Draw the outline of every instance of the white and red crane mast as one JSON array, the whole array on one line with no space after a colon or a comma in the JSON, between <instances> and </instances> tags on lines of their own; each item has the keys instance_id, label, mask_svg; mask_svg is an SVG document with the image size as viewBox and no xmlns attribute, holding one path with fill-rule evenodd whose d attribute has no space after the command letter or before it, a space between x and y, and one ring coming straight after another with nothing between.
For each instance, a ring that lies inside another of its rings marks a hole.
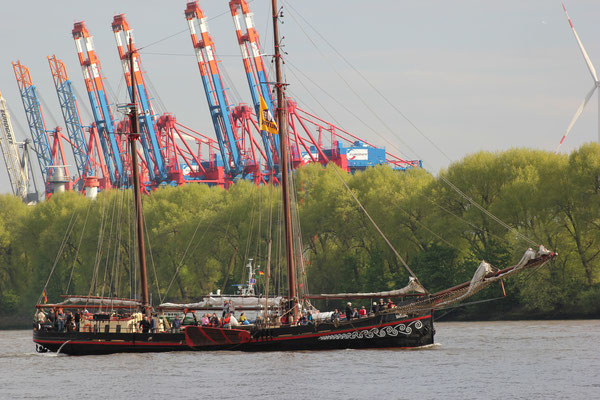
<instances>
[{"instance_id":1,"label":"white and red crane mast","mask_svg":"<svg viewBox=\"0 0 600 400\"><path fill-rule=\"evenodd\" d=\"M100 62L95 51L92 37L83 21L74 24L72 32L89 99L105 160L111 179L112 186L121 187L127 184L128 178L126 170L127 151L120 136L115 134L115 123L105 89Z\"/></svg>"}]
</instances>

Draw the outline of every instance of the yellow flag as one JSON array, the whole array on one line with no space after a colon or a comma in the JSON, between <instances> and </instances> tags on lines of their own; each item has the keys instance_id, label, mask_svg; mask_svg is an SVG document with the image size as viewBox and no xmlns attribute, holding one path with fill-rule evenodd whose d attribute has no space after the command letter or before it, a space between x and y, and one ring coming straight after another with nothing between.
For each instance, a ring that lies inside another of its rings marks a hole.
<instances>
[{"instance_id":1,"label":"yellow flag","mask_svg":"<svg viewBox=\"0 0 600 400\"><path fill-rule=\"evenodd\" d=\"M278 134L278 128L276 122L275 122L263 97L261 95L260 100L260 130L268 132L272 134Z\"/></svg>"}]
</instances>

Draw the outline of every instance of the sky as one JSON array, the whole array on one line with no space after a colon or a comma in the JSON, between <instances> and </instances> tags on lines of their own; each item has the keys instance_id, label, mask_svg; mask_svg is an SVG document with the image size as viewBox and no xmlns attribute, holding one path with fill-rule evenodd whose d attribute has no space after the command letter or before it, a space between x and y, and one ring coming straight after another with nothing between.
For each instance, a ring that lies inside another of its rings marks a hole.
<instances>
[{"instance_id":1,"label":"sky","mask_svg":"<svg viewBox=\"0 0 600 400\"><path fill-rule=\"evenodd\" d=\"M435 1L280 0L284 24L280 27L285 53L285 73L290 95L304 109L406 159L422 159L425 168L436 173L469 154L482 150L499 151L517 147L554 151L579 104L594 84L569 26L559 0L509 0L498 2L469 0ZM114 0L92 1L2 1L0 32L3 50L0 54L0 90L9 104L18 140L30 136L11 63L17 60L30 68L32 78L43 100L43 111L48 127L64 126L46 56L55 55L64 61L75 88L84 125L92 119L71 31L74 22L84 20L92 36L114 103L126 103L123 78L111 24L114 15L125 13L133 32L158 110L172 112L179 122L215 138L184 14L186 1L136 1ZM231 103L251 103L227 0L200 1L206 14ZM568 12L594 65L600 68L600 2L593 0L565 1ZM598 140L598 96L593 97L560 150L567 153L588 142ZM270 0L250 1L265 54L272 54ZM11 193L4 162L0 163L0 193Z\"/></svg>"}]
</instances>

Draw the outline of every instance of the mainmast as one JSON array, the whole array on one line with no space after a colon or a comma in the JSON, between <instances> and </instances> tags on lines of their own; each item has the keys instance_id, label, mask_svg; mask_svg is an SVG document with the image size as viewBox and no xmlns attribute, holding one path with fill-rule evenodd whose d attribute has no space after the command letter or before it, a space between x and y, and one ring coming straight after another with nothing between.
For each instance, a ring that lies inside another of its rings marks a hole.
<instances>
[{"instance_id":1,"label":"mainmast","mask_svg":"<svg viewBox=\"0 0 600 400\"><path fill-rule=\"evenodd\" d=\"M142 306L146 315L150 315L150 308L147 281L144 235L143 226L143 218L138 161L136 146L136 141L140 139L139 124L137 109L136 90L132 90L132 107L129 115L131 130L128 139L130 145L130 149L133 173L133 187L135 202L137 229L138 250L142 300ZM129 43L129 53L130 71L134 71L133 67L134 57L133 58L134 50L131 37ZM132 87L135 88L135 74L130 74Z\"/></svg>"},{"instance_id":2,"label":"mainmast","mask_svg":"<svg viewBox=\"0 0 600 400\"><path fill-rule=\"evenodd\" d=\"M293 311L294 322L298 319L296 279L293 246L292 230L291 211L289 189L289 181L288 146L285 101L285 84L283 83L281 71L281 61L278 26L278 11L277 0L272 0L272 11L274 35L274 42L276 77L277 111L277 121L280 135L281 151L280 165L282 176L281 184L283 204L285 232L286 254L286 258L288 270L288 291L290 303L290 307Z\"/></svg>"}]
</instances>

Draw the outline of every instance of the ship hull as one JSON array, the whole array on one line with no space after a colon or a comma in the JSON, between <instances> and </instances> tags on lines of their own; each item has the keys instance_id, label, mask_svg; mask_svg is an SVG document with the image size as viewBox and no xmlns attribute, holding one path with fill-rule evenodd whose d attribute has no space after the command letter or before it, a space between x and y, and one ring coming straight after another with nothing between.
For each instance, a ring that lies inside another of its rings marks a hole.
<instances>
[{"instance_id":1,"label":"ship hull","mask_svg":"<svg viewBox=\"0 0 600 400\"><path fill-rule=\"evenodd\" d=\"M195 327L188 327L185 332L187 344L191 349L203 351L218 350L234 350L254 352L261 351L325 350L336 349L393 348L415 348L433 344L435 332L431 315L408 318L391 314L386 314L361 319L336 323L329 322L316 325L294 326L247 330L239 329L226 330L219 328ZM230 331L230 336L224 339L219 338L221 331Z\"/></svg>"},{"instance_id":2,"label":"ship hull","mask_svg":"<svg viewBox=\"0 0 600 400\"><path fill-rule=\"evenodd\" d=\"M72 355L98 355L102 354L183 351L214 351L221 350L254 352L267 351L319 350L342 349L389 348L416 348L433 344L435 331L431 314L410 318L394 314L383 314L355 320L269 328L245 327L230 329L211 327L189 326L179 333L111 333L89 332L62 332L39 330L34 331L33 338L39 352L49 351Z\"/></svg>"},{"instance_id":3,"label":"ship hull","mask_svg":"<svg viewBox=\"0 0 600 400\"><path fill-rule=\"evenodd\" d=\"M183 332L179 333L109 333L87 332L63 332L36 330L33 334L33 340L37 346L37 351L42 352L49 351L72 355L93 355L132 352L160 352L190 350L185 341L185 336Z\"/></svg>"}]
</instances>

